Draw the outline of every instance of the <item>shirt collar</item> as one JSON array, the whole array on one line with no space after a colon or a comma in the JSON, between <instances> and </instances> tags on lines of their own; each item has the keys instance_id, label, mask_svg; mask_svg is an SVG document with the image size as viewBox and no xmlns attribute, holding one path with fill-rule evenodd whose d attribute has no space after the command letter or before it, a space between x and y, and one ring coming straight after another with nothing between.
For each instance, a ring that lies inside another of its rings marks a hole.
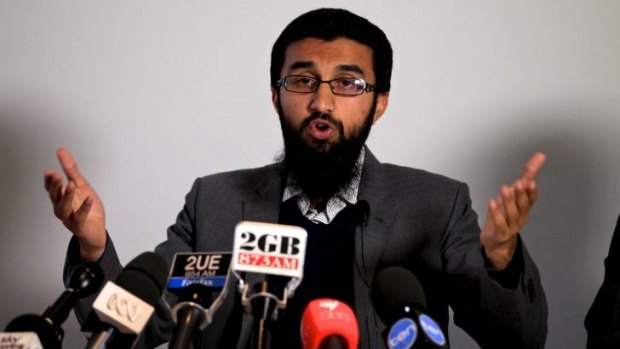
<instances>
[{"instance_id":1,"label":"shirt collar","mask_svg":"<svg viewBox=\"0 0 620 349\"><path fill-rule=\"evenodd\" d=\"M346 202L350 204L356 204L362 172L365 154L365 148L362 147L356 163L356 172L353 178L348 185L335 194L328 202L328 207L331 199L338 199ZM294 179L289 174L282 198L282 202L286 201L293 197L298 196L309 203L309 199L307 196L298 186L294 185ZM308 207L301 213L306 214L309 209L309 204Z\"/></svg>"}]
</instances>

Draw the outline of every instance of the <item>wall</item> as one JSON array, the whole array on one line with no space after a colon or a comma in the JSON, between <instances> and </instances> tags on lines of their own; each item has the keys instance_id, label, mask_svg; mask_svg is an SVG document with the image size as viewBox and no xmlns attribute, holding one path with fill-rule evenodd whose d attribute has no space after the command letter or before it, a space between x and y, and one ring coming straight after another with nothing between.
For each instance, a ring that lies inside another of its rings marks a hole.
<instances>
[{"instance_id":1,"label":"wall","mask_svg":"<svg viewBox=\"0 0 620 349\"><path fill-rule=\"evenodd\" d=\"M61 144L69 147L106 204L109 230L125 263L165 238L165 228L172 223L195 176L269 163L282 146L279 125L270 101L268 68L270 48L277 35L292 18L317 6L344 6L370 19L385 30L395 50L394 78L389 110L372 132L368 144L381 160L435 171L469 183L476 209L484 217L486 200L495 195L502 183L511 183L533 150L545 151L549 159L540 176L541 199L523 236L540 269L549 302L549 348L584 348L586 336L582 321L602 280L603 263L620 206L620 136L620 46L619 3L615 1L494 1L438 2L317 1L314 5L292 1L231 2L199 1L154 2L150 1L0 1L0 220L1 327L22 313L41 313L63 290L60 277L69 234L53 215L43 184L44 168L58 168L53 151ZM65 347L83 346L73 315L66 325ZM473 342L455 328L451 332L454 348L474 348Z\"/></svg>"}]
</instances>

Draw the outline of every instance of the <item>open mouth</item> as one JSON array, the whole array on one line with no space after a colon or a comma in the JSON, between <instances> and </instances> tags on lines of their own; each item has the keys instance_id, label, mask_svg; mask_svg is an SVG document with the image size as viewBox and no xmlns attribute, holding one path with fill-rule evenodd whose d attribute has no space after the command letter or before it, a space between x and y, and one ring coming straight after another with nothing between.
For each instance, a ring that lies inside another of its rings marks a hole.
<instances>
[{"instance_id":1,"label":"open mouth","mask_svg":"<svg viewBox=\"0 0 620 349\"><path fill-rule=\"evenodd\" d=\"M336 130L334 126L329 122L325 120L321 119L312 120L308 126L308 129L311 137L318 140L327 140L334 135Z\"/></svg>"}]
</instances>

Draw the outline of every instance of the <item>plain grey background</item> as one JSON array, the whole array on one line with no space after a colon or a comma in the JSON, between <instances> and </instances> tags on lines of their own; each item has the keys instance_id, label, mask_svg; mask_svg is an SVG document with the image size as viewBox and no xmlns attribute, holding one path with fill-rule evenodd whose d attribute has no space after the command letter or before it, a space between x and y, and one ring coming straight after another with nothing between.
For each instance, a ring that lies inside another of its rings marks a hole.
<instances>
[{"instance_id":1,"label":"plain grey background","mask_svg":"<svg viewBox=\"0 0 620 349\"><path fill-rule=\"evenodd\" d=\"M0 2L0 212L0 329L21 313L40 313L64 290L60 277L69 234L53 215L43 184L44 168L58 168L54 150L62 144L70 148L107 207L107 225L124 263L165 239L165 228L172 223L194 178L219 171L258 166L270 162L282 146L278 118L271 105L268 68L271 45L286 24L304 11L323 6L345 7L373 21L385 31L394 47L393 87L388 111L375 127L367 143L382 161L422 168L470 183L474 206L484 219L487 200L496 194L501 184L514 181L531 152L542 150L549 156L539 180L541 197L522 236L540 269L549 304L548 348L584 348L586 336L582 321L603 278L603 265L620 205L620 2L615 0L485 1L317 1L312 4L300 1L78 1L4 0ZM65 348L83 347L73 315L66 324ZM475 348L475 344L458 329L450 329L454 348Z\"/></svg>"}]
</instances>

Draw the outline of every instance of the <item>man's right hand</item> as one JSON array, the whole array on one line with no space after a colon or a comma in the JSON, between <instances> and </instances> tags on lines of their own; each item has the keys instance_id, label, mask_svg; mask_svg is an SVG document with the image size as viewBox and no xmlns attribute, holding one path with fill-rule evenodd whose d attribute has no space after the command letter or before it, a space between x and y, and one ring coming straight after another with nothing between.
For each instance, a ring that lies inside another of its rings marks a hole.
<instances>
[{"instance_id":1,"label":"man's right hand","mask_svg":"<svg viewBox=\"0 0 620 349\"><path fill-rule=\"evenodd\" d=\"M44 172L45 188L49 194L55 214L76 237L80 245L80 256L87 261L96 261L101 257L105 250L107 236L105 226L105 214L103 204L97 194L80 172L76 162L68 150L60 147L57 151L57 156L63 171L69 182L64 186L63 174L59 172L48 169Z\"/></svg>"}]
</instances>

